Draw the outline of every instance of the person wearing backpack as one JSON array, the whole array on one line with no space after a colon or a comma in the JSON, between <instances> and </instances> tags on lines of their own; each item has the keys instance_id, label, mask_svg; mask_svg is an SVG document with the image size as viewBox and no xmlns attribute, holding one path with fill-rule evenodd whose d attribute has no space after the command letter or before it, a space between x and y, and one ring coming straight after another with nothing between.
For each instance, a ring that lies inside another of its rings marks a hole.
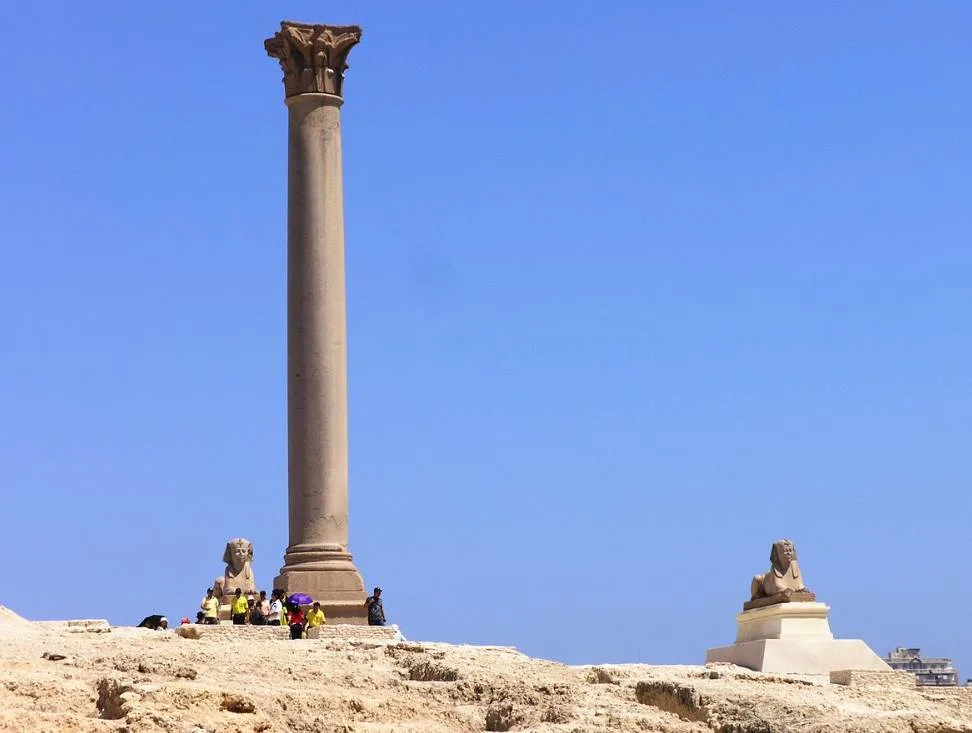
<instances>
[{"instance_id":1,"label":"person wearing backpack","mask_svg":"<svg viewBox=\"0 0 972 733\"><path fill-rule=\"evenodd\" d=\"M368 613L368 624L375 626L384 626L386 622L385 615L381 599L382 589L379 587L375 587L372 596L368 597L365 602Z\"/></svg>"}]
</instances>

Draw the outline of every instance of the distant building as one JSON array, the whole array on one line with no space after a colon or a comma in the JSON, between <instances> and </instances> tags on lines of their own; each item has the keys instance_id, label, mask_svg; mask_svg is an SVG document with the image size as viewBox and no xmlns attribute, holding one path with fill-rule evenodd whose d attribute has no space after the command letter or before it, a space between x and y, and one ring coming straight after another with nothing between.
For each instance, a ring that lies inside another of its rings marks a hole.
<instances>
[{"instance_id":1,"label":"distant building","mask_svg":"<svg viewBox=\"0 0 972 733\"><path fill-rule=\"evenodd\" d=\"M942 686L955 687L959 686L959 672L953 667L951 658L940 658L922 657L919 648L898 647L884 660L892 669L913 672L916 677L917 686Z\"/></svg>"}]
</instances>

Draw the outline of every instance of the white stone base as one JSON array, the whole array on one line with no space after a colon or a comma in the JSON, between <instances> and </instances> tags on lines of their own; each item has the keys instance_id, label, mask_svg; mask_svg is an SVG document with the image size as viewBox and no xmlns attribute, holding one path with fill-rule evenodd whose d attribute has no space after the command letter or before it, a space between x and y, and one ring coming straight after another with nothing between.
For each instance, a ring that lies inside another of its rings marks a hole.
<instances>
[{"instance_id":1,"label":"white stone base","mask_svg":"<svg viewBox=\"0 0 972 733\"><path fill-rule=\"evenodd\" d=\"M739 643L730 646L708 649L706 655L706 663L720 662L733 664L762 672L784 674L827 675L832 671L849 670L888 671L888 665L861 640L779 639L766 639Z\"/></svg>"},{"instance_id":2,"label":"white stone base","mask_svg":"<svg viewBox=\"0 0 972 733\"><path fill-rule=\"evenodd\" d=\"M849 670L888 671L889 666L861 640L834 640L827 618L829 608L826 604L811 602L791 602L744 611L737 616L738 625L736 643L731 646L709 649L706 654L706 663L730 663L757 671L784 674L827 675L832 671Z\"/></svg>"},{"instance_id":3,"label":"white stone base","mask_svg":"<svg viewBox=\"0 0 972 733\"><path fill-rule=\"evenodd\" d=\"M737 615L737 632L736 643L768 639L797 638L815 637L821 639L833 639L827 618L830 607L823 603L809 602L793 602L774 605L742 612Z\"/></svg>"}]
</instances>

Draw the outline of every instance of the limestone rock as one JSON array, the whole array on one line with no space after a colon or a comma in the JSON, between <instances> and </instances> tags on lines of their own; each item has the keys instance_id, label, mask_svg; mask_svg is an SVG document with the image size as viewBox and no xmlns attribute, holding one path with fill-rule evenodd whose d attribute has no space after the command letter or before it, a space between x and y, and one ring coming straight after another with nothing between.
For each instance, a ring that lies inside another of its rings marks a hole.
<instances>
[{"instance_id":1,"label":"limestone rock","mask_svg":"<svg viewBox=\"0 0 972 733\"><path fill-rule=\"evenodd\" d=\"M447 682L456 681L459 677L459 673L455 668L449 667L432 662L420 662L410 667L409 672L409 679L417 681L432 681Z\"/></svg>"},{"instance_id":2,"label":"limestone rock","mask_svg":"<svg viewBox=\"0 0 972 733\"><path fill-rule=\"evenodd\" d=\"M253 714L256 710L255 703L250 699L242 695L233 693L224 693L220 706L221 709L230 712L242 714Z\"/></svg>"},{"instance_id":3,"label":"limestone rock","mask_svg":"<svg viewBox=\"0 0 972 733\"><path fill-rule=\"evenodd\" d=\"M510 703L500 703L491 705L487 708L485 720L485 731L510 731L519 721L519 717L514 710L514 706Z\"/></svg>"},{"instance_id":4,"label":"limestone rock","mask_svg":"<svg viewBox=\"0 0 972 733\"><path fill-rule=\"evenodd\" d=\"M87 733L187 733L354 731L440 731L527 730L596 733L699 733L715 731L738 733L847 733L972 733L972 688L932 689L903 686L904 678L893 673L853 672L829 678L759 673L730 665L665 667L644 665L572 666L530 658L509 648L428 643L400 646L367 627L329 629L327 638L294 642L269 630L221 625L192 643L182 643L174 634L115 627L110 635L75 634L65 626L31 624L14 630L0 623L0 730ZM68 658L54 665L40 656L52 650Z\"/></svg>"},{"instance_id":5,"label":"limestone rock","mask_svg":"<svg viewBox=\"0 0 972 733\"><path fill-rule=\"evenodd\" d=\"M0 624L7 626L29 625L31 622L16 613L10 609L0 604Z\"/></svg>"},{"instance_id":6,"label":"limestone rock","mask_svg":"<svg viewBox=\"0 0 972 733\"><path fill-rule=\"evenodd\" d=\"M131 706L141 697L136 693L134 693L131 681L114 678L106 677L98 680L96 686L98 695L96 706L102 718L110 720L124 719L131 711Z\"/></svg>"}]
</instances>

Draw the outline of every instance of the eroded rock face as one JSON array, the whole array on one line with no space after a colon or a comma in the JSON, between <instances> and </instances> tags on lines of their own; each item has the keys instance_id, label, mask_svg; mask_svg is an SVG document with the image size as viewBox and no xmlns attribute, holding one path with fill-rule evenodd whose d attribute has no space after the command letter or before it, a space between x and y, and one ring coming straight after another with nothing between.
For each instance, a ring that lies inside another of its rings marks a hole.
<instances>
[{"instance_id":1,"label":"eroded rock face","mask_svg":"<svg viewBox=\"0 0 972 733\"><path fill-rule=\"evenodd\" d=\"M669 681L649 681L636 683L635 695L638 702L675 715L684 720L691 721L706 721L707 713L705 702L693 687L684 685Z\"/></svg>"},{"instance_id":2,"label":"eroded rock face","mask_svg":"<svg viewBox=\"0 0 972 733\"><path fill-rule=\"evenodd\" d=\"M432 662L424 661L414 664L409 670L409 679L417 681L427 681L454 682L460 677L457 669Z\"/></svg>"},{"instance_id":3,"label":"eroded rock face","mask_svg":"<svg viewBox=\"0 0 972 733\"><path fill-rule=\"evenodd\" d=\"M106 677L98 680L96 684L97 696L96 707L103 719L116 720L125 718L131 711L133 704L141 699L133 690L131 681Z\"/></svg>"},{"instance_id":4,"label":"eroded rock face","mask_svg":"<svg viewBox=\"0 0 972 733\"><path fill-rule=\"evenodd\" d=\"M110 635L74 634L70 630L18 625L14 632L0 624L0 730L70 731L76 733L112 730L151 733L191 731L287 731L291 733L344 730L413 731L555 730L592 732L771 733L812 730L816 733L845 733L849 730L886 733L972 733L972 689L932 690L889 684L872 676L851 675L834 685L825 680L762 674L727 665L704 667L663 667L640 665L573 667L528 657L510 649L445 645L326 639L296 642L273 637L217 635L184 642L172 632L149 633L116 627ZM52 649L65 657L55 663L41 656Z\"/></svg>"},{"instance_id":5,"label":"eroded rock face","mask_svg":"<svg viewBox=\"0 0 972 733\"><path fill-rule=\"evenodd\" d=\"M251 714L256 712L256 706L254 702L246 696L232 693L224 693L220 706L221 709L230 712L240 714Z\"/></svg>"}]
</instances>

